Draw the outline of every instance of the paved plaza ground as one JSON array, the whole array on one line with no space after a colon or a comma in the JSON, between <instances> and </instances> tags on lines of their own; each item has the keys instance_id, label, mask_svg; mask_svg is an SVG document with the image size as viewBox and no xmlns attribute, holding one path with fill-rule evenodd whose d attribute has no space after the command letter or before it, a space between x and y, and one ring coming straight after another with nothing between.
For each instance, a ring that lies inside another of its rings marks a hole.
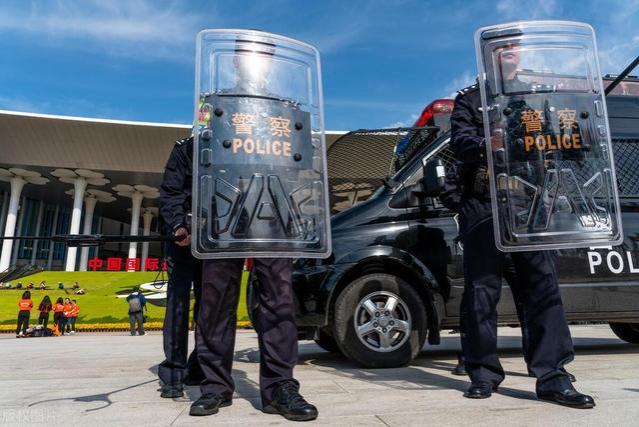
<instances>
[{"instance_id":1,"label":"paved plaza ground","mask_svg":"<svg viewBox=\"0 0 639 427\"><path fill-rule=\"evenodd\" d=\"M459 335L444 334L442 346L426 347L410 367L379 370L359 369L341 356L328 353L309 341L300 342L300 360L295 372L302 385L302 394L319 407L320 417L313 424L329 425L430 426L455 425L580 425L639 425L639 347L619 341L606 325L571 327L578 356L568 369L577 376L579 389L594 396L598 406L591 410L575 410L537 401L534 394L534 379L528 378L520 349L520 337L516 329L500 328L500 346L504 367L508 375L498 394L487 400L470 400L462 397L468 379L450 375L459 345ZM116 334L80 334L55 338L16 339L13 335L0 335L0 352L2 359L0 374L0 425L97 426L103 425L158 426L193 424L277 425L289 422L278 416L262 414L259 409L257 338L253 330L238 331L234 370L237 387L234 404L212 417L197 418L188 416L189 403L200 395L198 387L189 387L184 398L172 400L158 397L157 362L162 361L162 338L160 332L138 337Z\"/></svg>"}]
</instances>

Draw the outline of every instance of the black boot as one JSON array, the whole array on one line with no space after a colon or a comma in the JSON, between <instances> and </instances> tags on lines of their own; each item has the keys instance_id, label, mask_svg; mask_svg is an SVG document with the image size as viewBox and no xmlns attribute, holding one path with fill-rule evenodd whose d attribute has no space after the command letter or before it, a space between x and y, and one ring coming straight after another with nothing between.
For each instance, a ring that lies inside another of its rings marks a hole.
<instances>
[{"instance_id":1,"label":"black boot","mask_svg":"<svg viewBox=\"0 0 639 427\"><path fill-rule=\"evenodd\" d=\"M270 414L279 414L291 421L308 421L316 419L318 415L318 411L316 407L308 402L301 396L297 385L293 383L285 383L274 390L274 399L268 404L262 408L262 412Z\"/></svg>"},{"instance_id":2,"label":"black boot","mask_svg":"<svg viewBox=\"0 0 639 427\"><path fill-rule=\"evenodd\" d=\"M565 406L580 409L589 409L595 406L594 400L591 396L580 393L573 388L568 388L564 390L538 391L537 395L540 400L550 401Z\"/></svg>"},{"instance_id":3,"label":"black boot","mask_svg":"<svg viewBox=\"0 0 639 427\"><path fill-rule=\"evenodd\" d=\"M232 397L223 397L218 395L208 394L204 394L197 400L191 405L189 414L192 416L204 416L216 414L219 410L219 408L229 406L232 404Z\"/></svg>"},{"instance_id":4,"label":"black boot","mask_svg":"<svg viewBox=\"0 0 639 427\"><path fill-rule=\"evenodd\" d=\"M161 389L161 397L164 398L176 398L183 397L184 395L183 388L182 386L174 385L164 385Z\"/></svg>"},{"instance_id":5,"label":"black boot","mask_svg":"<svg viewBox=\"0 0 639 427\"><path fill-rule=\"evenodd\" d=\"M454 375L461 376L466 376L467 372L465 368L465 360L463 356L463 354L459 353L457 355L458 361L457 365L453 369L451 373Z\"/></svg>"},{"instance_id":6,"label":"black boot","mask_svg":"<svg viewBox=\"0 0 639 427\"><path fill-rule=\"evenodd\" d=\"M463 397L474 399L483 399L491 397L493 391L497 391L498 387L497 386L487 382L482 382L478 383L472 383L465 393Z\"/></svg>"}]
</instances>

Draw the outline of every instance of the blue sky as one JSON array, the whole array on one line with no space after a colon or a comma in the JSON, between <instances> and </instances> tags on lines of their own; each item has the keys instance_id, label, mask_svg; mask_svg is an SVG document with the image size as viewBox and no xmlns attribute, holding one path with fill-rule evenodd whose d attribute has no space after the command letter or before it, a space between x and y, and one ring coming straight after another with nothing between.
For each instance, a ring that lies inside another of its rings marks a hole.
<instances>
[{"instance_id":1,"label":"blue sky","mask_svg":"<svg viewBox=\"0 0 639 427\"><path fill-rule=\"evenodd\" d=\"M458 1L427 1L405 0L366 1L299 0L241 1L79 0L37 1L15 0L0 3L0 39L3 45L0 72L0 109L65 115L187 124L192 122L195 34L203 28L256 28L301 39L317 46L322 54L326 125L330 131L410 125L424 106L434 98L451 96L455 90L472 82L476 73L472 33L480 26L523 19L567 19L591 23L597 32L602 73L619 73L639 52L639 0L581 1L536 0Z\"/></svg>"}]
</instances>

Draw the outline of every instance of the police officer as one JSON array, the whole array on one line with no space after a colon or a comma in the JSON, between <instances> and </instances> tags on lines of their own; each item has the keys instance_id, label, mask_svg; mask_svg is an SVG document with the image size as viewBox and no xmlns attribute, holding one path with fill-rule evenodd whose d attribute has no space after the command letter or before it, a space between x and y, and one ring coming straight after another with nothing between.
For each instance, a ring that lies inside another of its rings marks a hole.
<instances>
[{"instance_id":1,"label":"police officer","mask_svg":"<svg viewBox=\"0 0 639 427\"><path fill-rule=\"evenodd\" d=\"M292 284L292 258L254 258L253 270L257 280L256 293L259 306L254 311L253 325L257 333L260 353L260 365L259 384L263 412L283 415L287 420L300 421L314 420L318 415L316 407L306 401L299 393L299 382L293 377L293 370L298 358L297 328L295 321L295 308ZM232 376L232 368L236 330L236 318L240 289L240 281L244 262L244 258L203 259L202 296L196 331L196 344L200 365L205 377L200 386L202 395L190 408L190 415L211 415L218 412L219 408L231 405L235 386ZM237 80L234 87L218 91L214 95L228 99L243 97L243 102L250 103L253 96L278 104L282 102L269 93L267 86L268 74L275 45L265 39L255 42L237 38L234 63ZM239 213L240 222L249 227L248 212ZM248 177L252 172L252 166L243 166ZM270 221L266 227L274 227L277 221Z\"/></svg>"},{"instance_id":2,"label":"police officer","mask_svg":"<svg viewBox=\"0 0 639 427\"><path fill-rule=\"evenodd\" d=\"M534 375L529 367L528 333L523 312L523 307L521 294L522 290L517 280L516 273L511 257L507 255L504 260L503 278L507 281L516 302L516 312L521 326L522 334L522 345L524 357L528 370L529 377ZM446 168L446 172L443 189L439 197L442 204L447 208L454 212L460 213L463 190L460 181L460 171L464 164L458 161L454 161ZM462 353L457 353L458 363L452 370L452 374L460 376L468 375L465 366L465 359ZM574 381L574 376L570 375L571 381Z\"/></svg>"},{"instance_id":3,"label":"police officer","mask_svg":"<svg viewBox=\"0 0 639 427\"><path fill-rule=\"evenodd\" d=\"M486 143L493 149L499 148L500 141L485 141L479 86L475 84L460 91L456 98L451 119L451 144L456 160L460 162L460 178L463 189L460 205L459 225L465 253L464 260L465 289L462 300L461 320L462 324L462 347L471 384L464 396L470 398L488 398L506 376L497 356L497 306L500 296L505 255L497 249L494 240L491 203L487 178ZM515 298L523 300L523 313L528 330L529 366L537 378L536 391L538 398L577 408L591 408L595 406L593 398L576 391L562 366L574 359L574 350L559 291L554 257L550 251L512 253L512 259L523 293ZM512 48L511 53L501 56L501 70L506 84L519 84L516 75L519 58L518 52Z\"/></svg>"},{"instance_id":4,"label":"police officer","mask_svg":"<svg viewBox=\"0 0 639 427\"><path fill-rule=\"evenodd\" d=\"M190 250L189 230L190 226L187 216L191 208L193 137L177 140L167 162L160 190L161 198L160 217L164 233L179 236L183 239L165 244L165 252L167 257L168 275L167 303L163 331L163 342L165 359L159 366L158 375L162 382L161 397L166 398L183 397L183 385L198 385L203 378L195 348L187 359L190 299L192 286L195 294L194 317L197 318L201 289L201 261L193 257Z\"/></svg>"}]
</instances>

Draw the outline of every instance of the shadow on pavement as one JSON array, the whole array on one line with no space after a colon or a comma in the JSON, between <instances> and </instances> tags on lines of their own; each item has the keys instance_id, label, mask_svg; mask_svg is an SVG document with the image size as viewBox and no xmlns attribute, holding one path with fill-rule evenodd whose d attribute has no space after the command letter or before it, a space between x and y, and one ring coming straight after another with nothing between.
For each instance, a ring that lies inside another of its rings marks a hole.
<instances>
[{"instance_id":1,"label":"shadow on pavement","mask_svg":"<svg viewBox=\"0 0 639 427\"><path fill-rule=\"evenodd\" d=\"M261 405L259 388L259 384L249 379L245 371L234 369L232 372L232 376L235 383L235 393L237 398L248 400L255 409L261 410ZM259 351L257 347L235 352L234 361L238 361L252 363L259 363ZM184 389L186 397L192 402L198 399L201 395L200 386L186 386Z\"/></svg>"},{"instance_id":2,"label":"shadow on pavement","mask_svg":"<svg viewBox=\"0 0 639 427\"><path fill-rule=\"evenodd\" d=\"M435 390L453 389L463 393L468 387L470 381L466 378L458 379L452 376L451 372L456 364L456 355L460 350L458 345L451 345L459 342L459 337L442 337L443 348L437 349L433 346L426 347L408 367L381 369L370 369L360 368L341 354L333 353L322 350L315 343L300 343L300 364L308 364L332 369L330 373L344 378L383 383L384 386L395 389L408 390L412 389ZM639 346L625 343L615 338L584 338L578 337L573 339L575 345L577 356L584 355L639 353ZM506 341L512 341L513 347L499 349L500 356L505 358L518 357L523 357L520 343L521 337L504 337ZM504 387L500 387L498 393L509 397L527 400L537 400L536 394L532 391L528 391ZM506 376L528 377L527 372L517 372L507 371ZM453 361L432 360L436 357L449 356ZM415 368L420 367L432 370L443 371L447 374L440 374ZM639 388L628 390L639 392Z\"/></svg>"},{"instance_id":3,"label":"shadow on pavement","mask_svg":"<svg viewBox=\"0 0 639 427\"><path fill-rule=\"evenodd\" d=\"M299 361L306 364L335 369L329 373L345 378L383 384L386 387L399 390L455 390L464 393L470 384L468 379L460 379L447 375L443 375L418 369L414 366L445 371L449 374L455 364L429 360L423 357L415 359L411 365L402 368L372 369L359 368L342 356L320 350L312 353L305 351ZM498 393L507 396L520 399L537 400L535 393L511 388L500 387ZM317 347L313 344L306 344L310 347ZM451 355L455 355L455 351L451 350Z\"/></svg>"},{"instance_id":4,"label":"shadow on pavement","mask_svg":"<svg viewBox=\"0 0 639 427\"><path fill-rule=\"evenodd\" d=\"M104 402L106 405L96 408L85 410L86 413L96 411L107 408L113 404L111 400L110 396L116 393L138 387L157 381L156 379L151 380L140 383L123 388L111 391L111 392L75 397L51 399L34 402L27 406L30 407L40 404L59 401L66 401L66 400L74 402L90 403L95 402Z\"/></svg>"}]
</instances>

